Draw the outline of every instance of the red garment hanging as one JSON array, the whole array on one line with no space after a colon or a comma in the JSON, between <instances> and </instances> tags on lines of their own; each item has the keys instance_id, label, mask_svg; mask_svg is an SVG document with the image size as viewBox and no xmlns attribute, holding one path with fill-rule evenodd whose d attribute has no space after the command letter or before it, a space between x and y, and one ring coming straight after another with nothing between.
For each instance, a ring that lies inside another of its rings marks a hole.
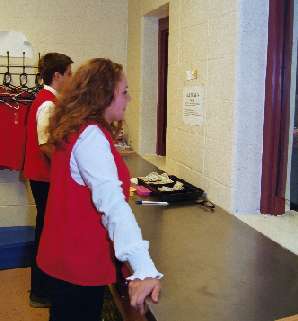
<instances>
[{"instance_id":1,"label":"red garment hanging","mask_svg":"<svg viewBox=\"0 0 298 321\"><path fill-rule=\"evenodd\" d=\"M23 167L25 150L26 138L26 121L28 112L30 107L27 105L17 102L9 103L5 103L0 101L0 167L9 169L14 170L21 170Z\"/></svg>"}]
</instances>

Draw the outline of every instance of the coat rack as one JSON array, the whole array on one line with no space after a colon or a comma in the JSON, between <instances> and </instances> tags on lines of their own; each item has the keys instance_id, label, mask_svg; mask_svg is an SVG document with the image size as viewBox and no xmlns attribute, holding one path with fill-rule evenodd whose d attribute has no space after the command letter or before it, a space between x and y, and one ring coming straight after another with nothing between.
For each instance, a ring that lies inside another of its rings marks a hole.
<instances>
[{"instance_id":1,"label":"coat rack","mask_svg":"<svg viewBox=\"0 0 298 321\"><path fill-rule=\"evenodd\" d=\"M11 84L12 80L12 76L19 76L20 86L22 87L26 87L28 80L28 76L35 76L35 84L36 86L41 85L41 79L40 74L38 71L38 66L28 65L25 64L25 52L23 52L22 63L21 65L17 65L15 64L11 65L10 62L10 54L8 50L7 52L7 63L6 65L2 64L0 66L0 75L3 75L3 85L7 86ZM20 70L19 72L15 71L11 72L11 68ZM1 68L6 68L6 71L1 71ZM32 70L30 72L26 72L26 69ZM39 59L37 60L40 61L40 52L38 55ZM32 69L33 70L37 70L37 72L33 73Z\"/></svg>"}]
</instances>

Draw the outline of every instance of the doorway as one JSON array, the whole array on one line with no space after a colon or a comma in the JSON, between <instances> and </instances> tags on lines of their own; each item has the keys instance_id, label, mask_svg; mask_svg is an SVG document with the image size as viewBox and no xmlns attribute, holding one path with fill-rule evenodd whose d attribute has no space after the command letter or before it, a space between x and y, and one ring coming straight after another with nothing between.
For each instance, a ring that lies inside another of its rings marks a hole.
<instances>
[{"instance_id":1,"label":"doorway","mask_svg":"<svg viewBox=\"0 0 298 321\"><path fill-rule=\"evenodd\" d=\"M168 67L168 47L169 25L169 17L164 17L166 18L159 19L158 44L158 95L157 118L157 133L156 154L160 156L166 156L166 141L167 119L167 89Z\"/></svg>"},{"instance_id":2,"label":"doorway","mask_svg":"<svg viewBox=\"0 0 298 321\"><path fill-rule=\"evenodd\" d=\"M141 62L140 105L140 136L139 153L148 160L154 164L156 160L165 162L165 157L160 157L160 155L165 155L166 149L167 106L167 81L168 59L169 14L169 6L167 4L145 15L142 19L142 25Z\"/></svg>"}]
</instances>

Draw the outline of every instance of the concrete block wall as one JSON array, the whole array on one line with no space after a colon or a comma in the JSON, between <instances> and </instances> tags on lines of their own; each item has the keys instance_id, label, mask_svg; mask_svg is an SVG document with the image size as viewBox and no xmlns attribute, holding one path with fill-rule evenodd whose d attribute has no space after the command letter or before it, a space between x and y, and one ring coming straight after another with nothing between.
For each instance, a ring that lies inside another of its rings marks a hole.
<instances>
[{"instance_id":1,"label":"concrete block wall","mask_svg":"<svg viewBox=\"0 0 298 321\"><path fill-rule=\"evenodd\" d=\"M0 25L0 30L22 31L34 48L34 58L25 60L28 64L37 62L38 52L42 54L49 52L60 52L70 55L75 62L73 69L88 59L95 57L107 57L126 65L127 45L127 30L128 26L127 19L128 5L126 0L89 0L85 1L75 0L60 1L56 0L26 0L22 1L14 0L1 0L0 10L1 14ZM26 184L19 177L20 173L6 170L0 170L0 226L33 225L35 218L34 203ZM22 63L21 59L12 58L10 63ZM0 64L6 64L6 57L0 57Z\"/></svg>"},{"instance_id":2,"label":"concrete block wall","mask_svg":"<svg viewBox=\"0 0 298 321\"><path fill-rule=\"evenodd\" d=\"M233 162L232 207L234 213L258 213L260 209L261 187L262 165L263 137L264 110L265 92L265 85L267 58L268 30L269 1L250 0L252 1L239 0L238 13L239 19L237 35L236 68L236 93L234 110L235 118L235 134Z\"/></svg>"},{"instance_id":3,"label":"concrete block wall","mask_svg":"<svg viewBox=\"0 0 298 321\"><path fill-rule=\"evenodd\" d=\"M176 117L169 122L168 137L177 146L178 150L171 151L170 145L167 155L167 167L180 176L186 176L188 180L206 190L210 198L225 209L230 210L231 200L230 188L231 184L231 166L233 121L232 104L234 96L234 66L235 34L236 26L235 1L230 1L216 10L216 4L212 1L180 1L178 8L180 19L175 24L176 28L170 31L170 42L180 41L178 58L170 60L169 69L177 73L178 82L170 83L168 89L170 94L176 92L175 101L168 105L169 111L174 103L177 107ZM203 85L204 89L204 124L200 126L191 126L183 124L182 113L182 98L183 86ZM193 81L185 81L185 71L191 69L198 69L198 79ZM170 3L170 21L171 13L177 8L172 8Z\"/></svg>"},{"instance_id":4,"label":"concrete block wall","mask_svg":"<svg viewBox=\"0 0 298 321\"><path fill-rule=\"evenodd\" d=\"M260 162L262 151L261 136L267 36L268 1L222 0L130 0L126 0L50 1L29 1L3 0L1 6L0 30L22 31L33 45L35 56L31 63L37 62L37 52L60 51L70 55L75 62L74 69L82 62L91 57L100 56L109 57L127 66L129 89L132 99L126 114L130 142L137 151L144 152L146 145L146 126L152 130L144 115L153 123L155 98L147 99L148 87L153 93L156 88L148 84L145 92L143 80L157 67L150 68L144 73L144 27L148 21L163 16L167 9L170 17L168 91L168 127L166 164L168 171L205 189L211 199L229 212L258 212L261 176ZM4 195L0 200L0 225L17 225L21 222L27 222L28 213L32 213L33 203L27 193L26 186L15 173L0 171L0 195ZM184 126L182 114L182 98L183 86L200 85L204 86L204 122L202 126ZM191 68L198 70L199 79L192 81L185 81L185 71ZM144 96L151 109L151 115L144 103ZM151 136L149 144L153 150L154 143ZM27 204L27 209L22 208Z\"/></svg>"},{"instance_id":5,"label":"concrete block wall","mask_svg":"<svg viewBox=\"0 0 298 321\"><path fill-rule=\"evenodd\" d=\"M34 202L28 183L23 180L18 171L2 170L0 172L0 226L18 226L35 225L35 207Z\"/></svg>"},{"instance_id":6,"label":"concrete block wall","mask_svg":"<svg viewBox=\"0 0 298 321\"><path fill-rule=\"evenodd\" d=\"M42 1L34 0L27 0L23 1L13 0L1 0L1 11L0 30L9 30L20 31L24 33L33 46L36 58L39 51L42 54L51 51L62 52L71 56L75 62L75 67L90 58L95 57L108 57L126 65L127 37L127 0L115 0L111 1L101 0L89 0L85 1L75 0L67 0L63 1L55 0L46 0Z\"/></svg>"},{"instance_id":7,"label":"concrete block wall","mask_svg":"<svg viewBox=\"0 0 298 321\"><path fill-rule=\"evenodd\" d=\"M233 118L233 104L235 93L235 50L236 18L236 1L208 1L194 0L190 1L170 0L169 5L169 49L168 84L168 111L166 167L168 171L193 183L205 189L212 200L227 210L231 210L231 172L234 123ZM184 124L182 110L183 86L203 85L204 89L204 122L202 126L190 126ZM128 69L129 85L133 93L140 97L142 89L139 85L140 76L134 71L133 76L131 76L129 67L133 58L130 53L142 52L141 44L145 41L140 34L135 34L128 32ZM138 12L134 10L134 0L129 2L129 25L136 25L144 16L158 13L160 8L166 5L168 1L158 1L142 0L138 8ZM138 130L138 126L134 126L129 114L127 118L134 147L142 151L140 141L146 140ZM189 81L185 80L185 71L191 69L198 69L198 80ZM142 110L141 101L135 98L130 108L142 118Z\"/></svg>"},{"instance_id":8,"label":"concrete block wall","mask_svg":"<svg viewBox=\"0 0 298 321\"><path fill-rule=\"evenodd\" d=\"M211 200L229 212L257 212L259 207L260 187L261 182L260 161L262 153L261 134L264 97L264 82L267 35L266 22L268 18L267 1L217 0L172 0L168 1L156 0L129 0L128 67L128 75L130 90L134 97L127 117L130 133L131 143L136 150L143 153L147 138L140 128L148 111L142 101L143 90L141 78L142 72L142 47L146 40L143 33L131 31L132 27L141 30L142 20L149 16L159 17L166 5L169 9L169 32L168 111L166 167L168 172L175 174L206 190ZM200 126L184 125L182 107L184 86L200 85L204 87L204 123ZM191 81L185 80L185 70L197 69L199 79ZM245 100L240 97L248 97L254 90L249 111L245 111ZM248 161L243 143L251 142L252 149ZM244 125L246 116L253 123L247 135ZM254 176L248 190L245 185L247 174ZM245 43L249 39L250 51L245 51ZM254 70L254 77L248 78L249 70ZM253 50L254 38L258 47ZM154 106L150 106L154 117ZM257 136L253 134L253 128L256 129ZM135 60L137 64L131 70ZM250 200L246 202L249 194Z\"/></svg>"},{"instance_id":9,"label":"concrete block wall","mask_svg":"<svg viewBox=\"0 0 298 321\"><path fill-rule=\"evenodd\" d=\"M139 151L139 130L141 122L140 113L141 87L141 39L141 7L142 3L138 0L128 0L128 34L127 45L128 49L127 54L127 74L129 90L132 99L126 112L126 120L128 129L129 143L133 146L135 150Z\"/></svg>"}]
</instances>

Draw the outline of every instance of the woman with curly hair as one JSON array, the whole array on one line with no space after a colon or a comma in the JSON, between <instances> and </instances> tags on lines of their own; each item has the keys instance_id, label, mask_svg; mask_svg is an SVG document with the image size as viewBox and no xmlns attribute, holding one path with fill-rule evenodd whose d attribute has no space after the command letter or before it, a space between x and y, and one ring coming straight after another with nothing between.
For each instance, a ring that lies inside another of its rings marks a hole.
<instances>
[{"instance_id":1,"label":"woman with curly hair","mask_svg":"<svg viewBox=\"0 0 298 321\"><path fill-rule=\"evenodd\" d=\"M38 251L37 262L40 268L55 280L51 290L50 321L99 321L103 298L104 286L116 281L115 257L121 261L128 261L133 273L129 278L129 292L131 304L143 314L145 299L149 296L154 303L158 301L161 275L157 270L149 255L148 242L143 240L140 229L128 203L130 181L128 169L113 144L113 122L123 120L126 107L130 99L126 79L121 65L104 58L96 58L81 66L65 88L58 103L49 125L49 141L54 147L51 159L51 184L45 218L45 224Z\"/></svg>"}]
</instances>

